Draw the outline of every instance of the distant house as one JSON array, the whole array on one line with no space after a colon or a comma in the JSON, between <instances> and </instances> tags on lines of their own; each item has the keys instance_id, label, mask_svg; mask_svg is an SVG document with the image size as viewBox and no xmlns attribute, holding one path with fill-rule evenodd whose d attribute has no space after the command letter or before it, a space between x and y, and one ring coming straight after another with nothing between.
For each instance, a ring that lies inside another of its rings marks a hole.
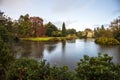
<instances>
[{"instance_id":1,"label":"distant house","mask_svg":"<svg viewBox=\"0 0 120 80\"><path fill-rule=\"evenodd\" d=\"M91 31L93 30L86 28L88 29L85 29L82 33L83 38L93 38L94 36L94 31Z\"/></svg>"},{"instance_id":2,"label":"distant house","mask_svg":"<svg viewBox=\"0 0 120 80\"><path fill-rule=\"evenodd\" d=\"M45 27L43 25L43 19L39 17L30 17L31 27L32 27L32 31L31 32L33 36L34 34L34 37L41 37L45 36Z\"/></svg>"}]
</instances>

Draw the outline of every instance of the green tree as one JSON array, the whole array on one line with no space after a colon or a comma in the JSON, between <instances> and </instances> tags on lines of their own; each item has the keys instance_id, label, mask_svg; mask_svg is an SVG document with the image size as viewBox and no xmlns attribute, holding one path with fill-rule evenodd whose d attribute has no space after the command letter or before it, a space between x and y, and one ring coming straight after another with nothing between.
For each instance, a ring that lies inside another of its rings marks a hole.
<instances>
[{"instance_id":1,"label":"green tree","mask_svg":"<svg viewBox=\"0 0 120 80\"><path fill-rule=\"evenodd\" d=\"M101 28L103 30L105 30L104 25L102 25Z\"/></svg>"},{"instance_id":2,"label":"green tree","mask_svg":"<svg viewBox=\"0 0 120 80\"><path fill-rule=\"evenodd\" d=\"M71 35L76 34L76 30L74 29L67 29L66 31L68 36L70 34Z\"/></svg>"},{"instance_id":3,"label":"green tree","mask_svg":"<svg viewBox=\"0 0 120 80\"><path fill-rule=\"evenodd\" d=\"M62 34L61 31L57 30L59 31L53 31L52 34L53 37L61 37Z\"/></svg>"},{"instance_id":4,"label":"green tree","mask_svg":"<svg viewBox=\"0 0 120 80\"><path fill-rule=\"evenodd\" d=\"M63 21L62 28L62 37L65 37L66 35L66 30L65 23Z\"/></svg>"},{"instance_id":5,"label":"green tree","mask_svg":"<svg viewBox=\"0 0 120 80\"><path fill-rule=\"evenodd\" d=\"M113 38L113 34L112 30L108 28L109 29L105 29L103 25L102 24L101 28L98 27L94 29L94 33L96 38L102 37Z\"/></svg>"},{"instance_id":6,"label":"green tree","mask_svg":"<svg viewBox=\"0 0 120 80\"><path fill-rule=\"evenodd\" d=\"M80 31L77 32L77 37L80 38L82 38L82 32Z\"/></svg>"},{"instance_id":7,"label":"green tree","mask_svg":"<svg viewBox=\"0 0 120 80\"><path fill-rule=\"evenodd\" d=\"M116 19L112 22L111 21L111 26L110 27L113 32L113 34L114 38L118 39L120 42L120 17Z\"/></svg>"},{"instance_id":8,"label":"green tree","mask_svg":"<svg viewBox=\"0 0 120 80\"><path fill-rule=\"evenodd\" d=\"M19 21L19 36L21 37L25 37L29 36L31 27L30 23L29 16L28 14L24 15L25 16L22 15L20 16Z\"/></svg>"},{"instance_id":9,"label":"green tree","mask_svg":"<svg viewBox=\"0 0 120 80\"><path fill-rule=\"evenodd\" d=\"M53 35L56 35L54 33L59 30L57 28L54 24L53 25L50 21L49 23L45 25L46 31L46 35L50 37Z\"/></svg>"},{"instance_id":10,"label":"green tree","mask_svg":"<svg viewBox=\"0 0 120 80\"><path fill-rule=\"evenodd\" d=\"M14 35L13 23L10 17L6 17L3 12L1 16L1 11L0 13L0 35L3 40L3 41L11 43L10 42L13 41L10 39L13 39ZM11 41L10 41L10 40L11 40Z\"/></svg>"}]
</instances>

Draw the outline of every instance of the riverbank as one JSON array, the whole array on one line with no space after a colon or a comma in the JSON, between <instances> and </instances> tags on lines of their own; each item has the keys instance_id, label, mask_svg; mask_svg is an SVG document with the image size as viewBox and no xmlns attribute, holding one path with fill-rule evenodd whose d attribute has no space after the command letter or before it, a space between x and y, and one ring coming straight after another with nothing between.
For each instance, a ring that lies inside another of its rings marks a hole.
<instances>
[{"instance_id":1,"label":"riverbank","mask_svg":"<svg viewBox=\"0 0 120 80\"><path fill-rule=\"evenodd\" d=\"M62 41L75 39L78 37L30 37L28 38L20 38L20 40L31 41L38 41L43 42L56 41Z\"/></svg>"}]
</instances>

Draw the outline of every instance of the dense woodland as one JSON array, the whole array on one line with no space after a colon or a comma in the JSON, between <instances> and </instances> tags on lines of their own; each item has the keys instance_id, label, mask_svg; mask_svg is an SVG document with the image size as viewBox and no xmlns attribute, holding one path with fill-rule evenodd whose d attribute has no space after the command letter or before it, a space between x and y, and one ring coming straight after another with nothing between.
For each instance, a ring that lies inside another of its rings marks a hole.
<instances>
[{"instance_id":1,"label":"dense woodland","mask_svg":"<svg viewBox=\"0 0 120 80\"><path fill-rule=\"evenodd\" d=\"M65 23L63 22L62 26L62 30L59 30L55 25L50 22L48 24L42 25L41 26L44 27L46 28L41 30L45 30L45 34L41 33L42 32L37 32L37 29L41 29L42 28L37 28L40 27L40 26L36 26L31 27L31 23L29 19L29 15L28 14L20 16L19 20L13 21L12 22L11 18L7 17L2 13L0 15L0 80L120 80L120 65L118 64L114 64L112 61L112 57L111 57L106 54L102 55L100 54L99 53L97 57L90 57L86 55L85 54L84 58L79 61L75 70L71 71L69 71L67 66L59 67L55 66L51 67L50 64L45 62L44 60L40 62L38 62L35 60L27 58L17 59L15 58L11 49L12 44L16 42L15 41L19 40L19 38L24 37L40 37L37 33L40 33L44 35L42 37L64 37L68 35L75 35L81 38L84 37L88 33L86 32L84 36L82 36L83 32L81 31L76 32L76 30L74 29L66 29ZM99 27L94 29L94 37L97 38L101 38L114 39L118 41L120 41L120 18L116 18L110 25L109 28L104 28L104 26ZM35 25L37 25L37 22L36 24L32 23ZM92 31L90 30L86 29L89 31Z\"/></svg>"}]
</instances>

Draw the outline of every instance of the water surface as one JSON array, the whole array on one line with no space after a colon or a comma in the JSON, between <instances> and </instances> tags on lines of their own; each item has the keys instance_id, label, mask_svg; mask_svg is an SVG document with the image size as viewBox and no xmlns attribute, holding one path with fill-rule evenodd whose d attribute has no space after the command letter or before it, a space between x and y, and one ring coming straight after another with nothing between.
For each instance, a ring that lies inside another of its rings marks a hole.
<instances>
[{"instance_id":1,"label":"water surface","mask_svg":"<svg viewBox=\"0 0 120 80\"><path fill-rule=\"evenodd\" d=\"M64 66L62 65L66 65L70 68L68 69L73 69L75 68L77 64L76 64L82 57L83 59L83 55L96 56L97 56L97 55L100 51L102 54L107 53L111 56L113 56L113 62L119 64L120 62L120 46L116 45L118 46L99 45L95 43L94 44L94 39L75 39L77 40L73 40L64 42L49 43L51 42L33 42L27 41L21 42L15 45L15 48L14 48L16 52L15 56L18 58L25 57L33 58L39 61L39 60L44 59L48 61L46 62L49 62L51 66L53 65Z\"/></svg>"}]
</instances>

